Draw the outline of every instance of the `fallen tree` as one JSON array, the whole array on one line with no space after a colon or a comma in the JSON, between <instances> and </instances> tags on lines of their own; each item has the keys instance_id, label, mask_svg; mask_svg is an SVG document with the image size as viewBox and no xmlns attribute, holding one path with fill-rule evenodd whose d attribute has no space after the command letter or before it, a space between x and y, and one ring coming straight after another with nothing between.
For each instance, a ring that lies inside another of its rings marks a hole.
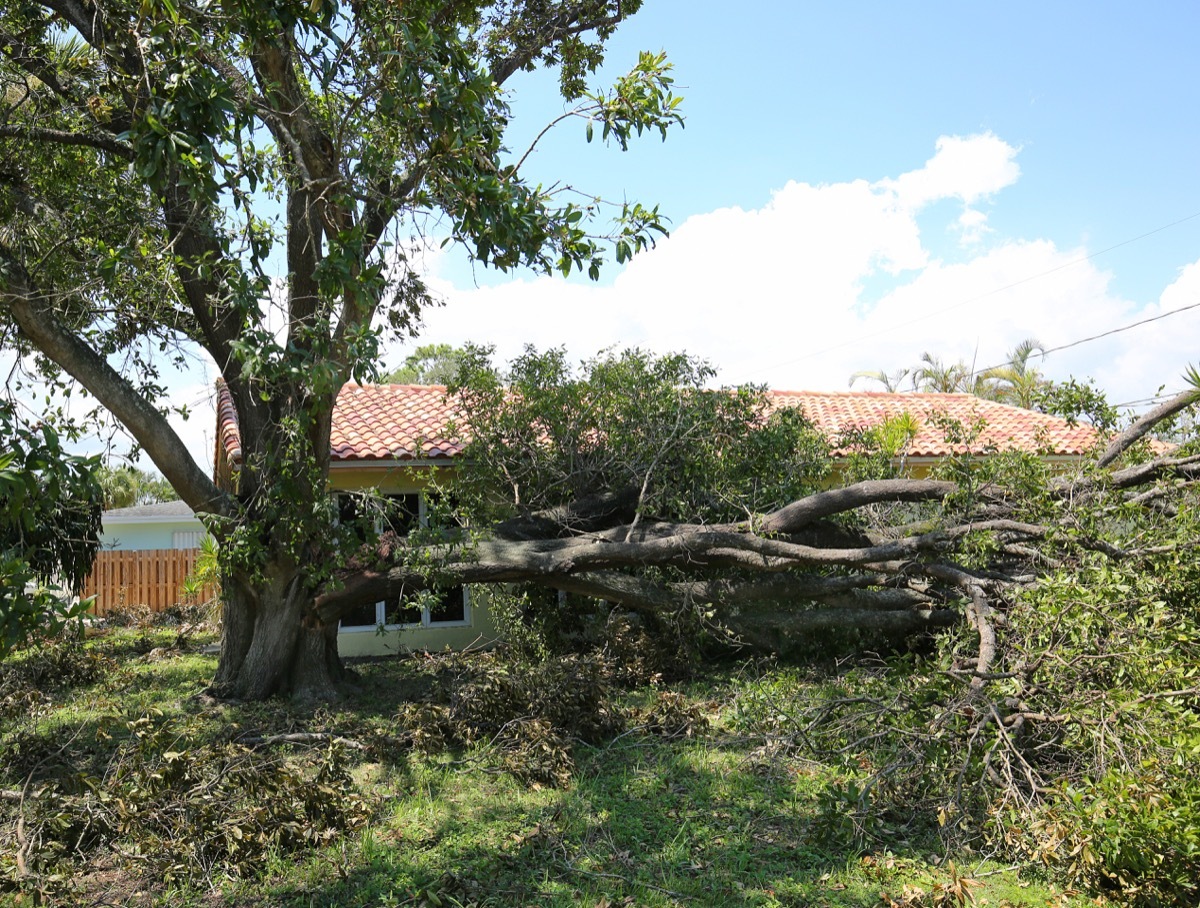
<instances>
[{"instance_id":1,"label":"fallen tree","mask_svg":"<svg viewBox=\"0 0 1200 908\"><path fill-rule=\"evenodd\" d=\"M812 627L883 627L912 631L950 625L963 613L955 604L970 602L967 617L986 639L994 603L1011 589L1034 583L1053 555L1026 545L1070 526L1070 517L1043 525L1014 518L1022 504L1006 501L1000 489L978 489L977 508L960 520L926 532L890 538L886 526L853 532L827 519L852 514L869 505L943 500L961 491L959 484L945 481L894 479L862 481L838 490L814 493L755 520L726 524L634 522L631 513L607 509L604 521L586 518L587 530L556 522L554 511L538 512L508 528L502 524L482 537L403 549L414 563L356 571L316 599L320 615L330 621L361 602L409 596L436 585L532 583L650 611L678 608L682 603L720 606L723 619L736 626L742 605L773 606L772 616L800 631ZM1165 478L1193 481L1200 475L1200 457L1162 457L1107 475L1107 489L1137 489ZM671 568L683 572L742 571L745 576L663 582L622 572L647 567ZM957 559L965 540L986 534L996 554L985 566L966 567ZM1069 547L1096 550L1119 559L1147 554L1144 549L1122 549L1101 539L1078 538ZM1083 487L1091 491L1102 481L1092 474L1077 483L1055 482L1049 493L1050 502L1068 502ZM986 673L991 656L985 642L976 671ZM534 526L541 526L548 538L532 537ZM574 519L595 517L570 508ZM1133 502L1152 508L1155 497ZM836 568L842 573L813 573Z\"/></svg>"},{"instance_id":2,"label":"fallen tree","mask_svg":"<svg viewBox=\"0 0 1200 908\"><path fill-rule=\"evenodd\" d=\"M949 458L930 479L867 477L834 489L810 459L798 498L780 494L797 486L755 487L774 507L756 508L732 493L739 477L727 474L728 452L770 451L755 468L794 448L805 427L794 423L778 447L757 445L753 436L781 429L748 393L742 434L701 454L677 440L715 437L716 413L698 419L695 406L733 407L728 392L678 393L679 409L629 404L629 422L608 412L604 430L578 414L606 410L602 396L551 380L542 360L517 367L494 412L470 408L479 475L464 467L462 510L478 518L471 530L440 529L393 546L391 558L366 565L320 595L316 607L331 619L349 602L409 594L443 583L524 583L580 594L655 618L697 610L741 643L778 653L831 629L923 637L919 651L888 660L860 652L835 669L789 682L787 672L767 672L738 708L741 731L762 737L764 753L816 756L848 774L817 821L825 833L867 850L938 832L951 844L985 841L993 852L1055 867L1085 886L1138 904L1193 903L1200 893L1200 780L1193 754L1200 751L1200 629L1199 498L1200 460L1194 439L1176 447L1145 441L1151 430L1198 401L1191 390L1144 416L1071 469L1052 468L1031 453ZM661 480L620 482L658 472Z\"/></svg>"},{"instance_id":3,"label":"fallen tree","mask_svg":"<svg viewBox=\"0 0 1200 908\"><path fill-rule=\"evenodd\" d=\"M698 608L748 643L783 652L819 629L884 630L901 635L967 623L978 637L971 677L987 678L996 655L996 630L1008 601L1064 561L1092 551L1117 560L1144 557L1153 547L1130 544L1109 532L1097 510L1101 501L1163 514L1169 489L1200 476L1200 456L1172 451L1155 457L1143 444L1141 462L1115 467L1155 425L1196 401L1193 390L1156 409L1105 445L1096 463L1062 474L1027 452L951 458L939 468L941 478L872 478L828 489L827 464L803 414L771 410L760 393L703 391L707 368L685 357L655 359L636 353L600 357L575 378L559 353L526 353L501 383L484 350L473 350L457 393L473 435L454 485L469 530L439 530L390 545L391 562L369 564L369 554L315 599L320 620L330 622L355 604L413 595L436 585L528 583L597 599L654 615ZM740 484L747 474L761 477L750 493ZM812 490L795 500L785 497L799 488ZM743 519L718 519L742 511Z\"/></svg>"}]
</instances>

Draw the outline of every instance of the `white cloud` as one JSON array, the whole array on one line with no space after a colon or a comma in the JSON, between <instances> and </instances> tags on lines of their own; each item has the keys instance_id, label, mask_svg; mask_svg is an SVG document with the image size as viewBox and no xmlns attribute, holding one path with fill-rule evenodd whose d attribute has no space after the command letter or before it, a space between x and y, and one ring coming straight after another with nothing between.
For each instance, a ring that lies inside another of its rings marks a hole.
<instances>
[{"instance_id":1,"label":"white cloud","mask_svg":"<svg viewBox=\"0 0 1200 908\"><path fill-rule=\"evenodd\" d=\"M639 345L662 351L683 349L713 361L725 382L758 381L777 387L843 389L856 369L893 369L914 363L924 351L985 366L997 363L1014 344L1033 335L1050 348L1139 318L1139 306L1112 293L1109 276L1087 260L1087 249L1058 249L1051 241L997 238L977 206L1019 178L1016 149L992 134L939 138L935 154L920 168L872 184L862 180L824 185L789 182L760 210L729 208L691 217L657 248L634 259L609 286L588 286L547 278L527 278L487 288L460 288L432 273L430 284L447 299L447 306L428 312L422 342L495 343L500 359L512 358L528 342L540 347L563 345L581 359L608 345ZM1194 319L1182 314L1153 331L1139 329L1051 356L1042 365L1054 377L1094 375L1118 400L1143 397L1178 376L1190 352L1200 348L1200 310ZM954 262L934 258L922 240L916 214L942 200L957 200L965 207L947 226L968 242ZM1199 298L1200 264L1187 268L1150 311L1173 308L1172 299Z\"/></svg>"},{"instance_id":2,"label":"white cloud","mask_svg":"<svg viewBox=\"0 0 1200 908\"><path fill-rule=\"evenodd\" d=\"M987 197L1016 182L1021 172L1014 159L1019 151L990 132L972 136L943 136L937 140L935 154L919 169L905 173L894 180L882 180L878 185L894 192L899 204L909 209L918 209L932 202L949 198L958 198L968 205Z\"/></svg>"},{"instance_id":3,"label":"white cloud","mask_svg":"<svg viewBox=\"0 0 1200 908\"><path fill-rule=\"evenodd\" d=\"M959 231L961 244L965 246L977 245L984 239L986 235L993 232L987 224L987 214L975 208L966 207L957 219L956 226Z\"/></svg>"}]
</instances>

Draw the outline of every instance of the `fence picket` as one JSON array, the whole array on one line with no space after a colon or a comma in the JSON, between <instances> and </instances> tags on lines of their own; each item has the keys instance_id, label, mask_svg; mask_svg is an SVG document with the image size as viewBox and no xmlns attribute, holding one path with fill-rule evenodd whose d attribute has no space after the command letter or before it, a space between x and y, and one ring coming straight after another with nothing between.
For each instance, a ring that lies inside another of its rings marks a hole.
<instances>
[{"instance_id":1,"label":"fence picket","mask_svg":"<svg viewBox=\"0 0 1200 908\"><path fill-rule=\"evenodd\" d=\"M85 582L81 593L82 597L97 596L91 612L100 618L114 610L143 605L155 612L161 612L185 600L182 590L183 583L194 570L200 549L158 549L134 551L102 551L98 553L92 572ZM196 599L202 603L217 593L212 585L205 585Z\"/></svg>"}]
</instances>

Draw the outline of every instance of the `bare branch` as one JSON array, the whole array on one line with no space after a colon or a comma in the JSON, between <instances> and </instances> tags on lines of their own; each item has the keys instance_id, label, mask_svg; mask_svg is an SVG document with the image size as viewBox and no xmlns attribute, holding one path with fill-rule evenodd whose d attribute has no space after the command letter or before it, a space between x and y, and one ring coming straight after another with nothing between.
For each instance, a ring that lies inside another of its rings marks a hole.
<instances>
[{"instance_id":1,"label":"bare branch","mask_svg":"<svg viewBox=\"0 0 1200 908\"><path fill-rule=\"evenodd\" d=\"M886 502L941 500L957 489L956 483L925 480L894 479L866 481L842 488L818 493L788 505L767 516L761 526L763 532L773 534L792 533L819 519L868 505Z\"/></svg>"}]
</instances>

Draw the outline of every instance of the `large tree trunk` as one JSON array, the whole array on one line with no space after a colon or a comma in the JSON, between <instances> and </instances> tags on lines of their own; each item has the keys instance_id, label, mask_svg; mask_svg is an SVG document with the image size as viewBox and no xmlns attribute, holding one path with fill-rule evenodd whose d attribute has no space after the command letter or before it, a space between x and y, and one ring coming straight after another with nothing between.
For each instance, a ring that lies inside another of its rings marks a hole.
<instances>
[{"instance_id":1,"label":"large tree trunk","mask_svg":"<svg viewBox=\"0 0 1200 908\"><path fill-rule=\"evenodd\" d=\"M244 578L235 578L227 586L220 657L212 688L213 693L224 698L258 700L273 696L290 696L304 700L328 700L337 698L337 684L345 675L337 651L337 623L323 623L314 611L312 593L307 590L300 572L294 568L277 567L274 571L268 571L266 580L253 586Z\"/></svg>"}]
</instances>

